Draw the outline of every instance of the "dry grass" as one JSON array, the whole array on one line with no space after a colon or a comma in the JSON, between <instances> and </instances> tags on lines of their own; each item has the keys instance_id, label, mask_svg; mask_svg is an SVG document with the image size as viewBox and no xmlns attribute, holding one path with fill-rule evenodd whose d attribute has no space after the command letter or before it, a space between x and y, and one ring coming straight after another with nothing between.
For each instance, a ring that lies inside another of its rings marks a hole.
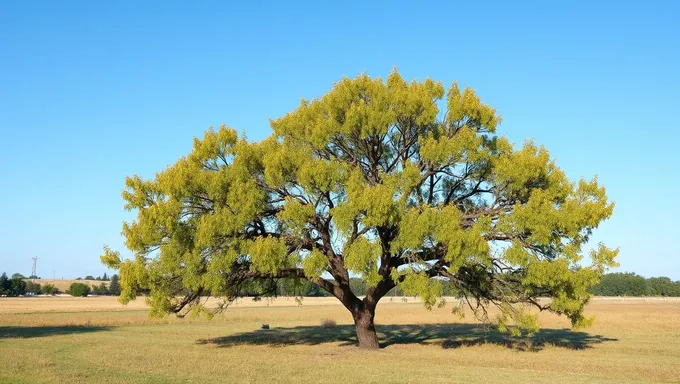
<instances>
[{"instance_id":1,"label":"dry grass","mask_svg":"<svg viewBox=\"0 0 680 384\"><path fill-rule=\"evenodd\" d=\"M568 321L548 314L540 315L544 329L532 337L509 338L477 324L470 317L460 320L445 308L428 312L418 304L386 300L378 306L377 327L383 349L377 352L356 349L351 316L342 307L327 299L305 299L300 307L292 300L279 299L268 305L245 300L211 321L186 319L149 320L140 302L123 310L112 298L29 298L25 299L0 299L0 383L160 383L199 382L203 383L262 382L300 383L335 382L399 383L412 382L440 383L461 382L594 382L679 382L680 376L680 301L621 301L595 300L586 311L597 316L596 325L581 332L567 331ZM333 320L337 325L327 328L319 325L319 319ZM261 323L270 324L271 330L259 330Z\"/></svg>"}]
</instances>

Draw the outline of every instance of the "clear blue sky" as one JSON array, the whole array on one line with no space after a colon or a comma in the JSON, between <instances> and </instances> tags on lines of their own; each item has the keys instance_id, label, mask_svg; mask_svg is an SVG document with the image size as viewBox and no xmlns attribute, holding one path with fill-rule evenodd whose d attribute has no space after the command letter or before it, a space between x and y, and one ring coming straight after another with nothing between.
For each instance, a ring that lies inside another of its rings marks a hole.
<instances>
[{"instance_id":1,"label":"clear blue sky","mask_svg":"<svg viewBox=\"0 0 680 384\"><path fill-rule=\"evenodd\" d=\"M0 2L0 199L4 208L0 220L0 271L30 273L32 256L39 256L38 271L42 277L72 277L105 272L98 259L103 243L124 251L120 225L134 216L124 211L120 195L126 175L151 176L189 151L193 139L211 125L228 124L257 140L269 135L268 118L276 118L298 105L300 98L320 96L344 75L387 76L394 65L409 79L435 78L448 85L453 79L472 87L505 117L499 132L520 144L526 137L546 146L571 178L598 176L617 205L612 219L600 227L594 240L620 249L620 270L680 279L680 252L677 247L680 179L678 164L680 93L680 28L677 23L680 7L677 2L627 1L450 2L426 3L392 1L367 5L357 2L311 2L307 4L206 1L50 1L10 0Z\"/></svg>"}]
</instances>

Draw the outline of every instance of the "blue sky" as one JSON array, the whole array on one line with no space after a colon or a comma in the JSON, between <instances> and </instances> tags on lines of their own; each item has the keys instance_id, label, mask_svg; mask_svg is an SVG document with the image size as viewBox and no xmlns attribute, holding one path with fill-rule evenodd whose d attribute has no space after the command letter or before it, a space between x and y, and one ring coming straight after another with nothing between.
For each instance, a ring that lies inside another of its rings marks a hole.
<instances>
[{"instance_id":1,"label":"blue sky","mask_svg":"<svg viewBox=\"0 0 680 384\"><path fill-rule=\"evenodd\" d=\"M406 79L434 78L448 85L453 79L475 88L484 101L496 107L505 120L498 131L518 144L528 137L545 146L572 179L597 175L616 204L614 217L599 228L594 239L620 249L620 270L680 279L680 252L676 246L680 205L673 199L680 187L677 153L680 136L677 114L680 109L680 30L675 19L680 12L679 2L507 2L421 3L393 1L366 5L361 2L307 3L144 1L62 1L0 1L0 198L4 207L0 222L0 271L30 273L32 257L39 256L38 273L45 278L99 275L105 271L98 258L104 243L124 251L120 225L134 216L124 211L120 195L126 175L151 176L189 151L193 138L212 125L228 124L258 141L270 133L268 121L297 107L300 99L323 95L339 78L365 72L373 76L386 76L395 65Z\"/></svg>"}]
</instances>

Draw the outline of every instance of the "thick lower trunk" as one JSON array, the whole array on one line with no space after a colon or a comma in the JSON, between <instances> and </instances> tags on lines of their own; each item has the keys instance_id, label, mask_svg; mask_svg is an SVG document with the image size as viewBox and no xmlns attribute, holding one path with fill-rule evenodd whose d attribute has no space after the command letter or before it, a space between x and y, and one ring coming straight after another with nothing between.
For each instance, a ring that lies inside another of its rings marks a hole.
<instances>
[{"instance_id":1,"label":"thick lower trunk","mask_svg":"<svg viewBox=\"0 0 680 384\"><path fill-rule=\"evenodd\" d=\"M378 349L379 345L374 325L374 317L376 311L364 308L353 312L353 314L358 342L359 348L374 349Z\"/></svg>"}]
</instances>

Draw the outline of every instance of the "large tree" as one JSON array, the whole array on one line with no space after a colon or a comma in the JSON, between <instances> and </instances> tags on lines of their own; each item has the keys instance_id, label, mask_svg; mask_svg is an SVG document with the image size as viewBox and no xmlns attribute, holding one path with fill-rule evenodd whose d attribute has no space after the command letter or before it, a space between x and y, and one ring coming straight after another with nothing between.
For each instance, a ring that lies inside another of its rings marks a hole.
<instances>
[{"instance_id":1,"label":"large tree","mask_svg":"<svg viewBox=\"0 0 680 384\"><path fill-rule=\"evenodd\" d=\"M606 269L615 264L616 251L600 245L590 252L591 263L585 267L582 254L593 229L612 214L613 206L596 180L571 182L549 157L547 150L528 141L516 150L508 140L495 134L501 118L469 88L461 90L455 82L446 93L442 84L431 80L407 82L395 71L385 80L364 75L338 82L325 96L311 101L303 100L295 111L270 122L274 134L259 142L248 141L226 126L208 130L203 138L194 140L193 151L149 180L134 176L127 178L123 196L128 210L137 210L137 220L123 225L126 246L135 254L134 260L121 261L119 253L105 248L103 263L120 271L123 303L134 299L139 291L147 291L152 314L175 313L182 316L192 308L204 312L199 299L206 292L230 301L241 294L240 287L258 282L264 293L276 291L276 279L294 277L308 280L337 298L353 315L360 347L378 348L374 320L377 302L397 284L405 294L420 296L429 308L442 296L442 279L453 282L457 294L481 319L535 328L535 317L524 310L527 304L569 317L575 327L586 325L583 309L590 297L586 289L597 283ZM366 296L360 299L350 288L350 276L361 276L367 285ZM487 307L498 307L499 318L489 319Z\"/></svg>"}]
</instances>

